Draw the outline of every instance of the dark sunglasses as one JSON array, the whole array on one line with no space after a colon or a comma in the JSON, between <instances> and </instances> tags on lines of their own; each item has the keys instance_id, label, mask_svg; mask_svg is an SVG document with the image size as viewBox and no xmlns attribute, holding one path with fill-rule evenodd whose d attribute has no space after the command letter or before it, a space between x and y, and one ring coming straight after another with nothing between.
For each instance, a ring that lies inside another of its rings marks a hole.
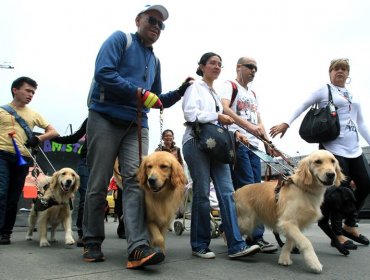
<instances>
[{"instance_id":1,"label":"dark sunglasses","mask_svg":"<svg viewBox=\"0 0 370 280\"><path fill-rule=\"evenodd\" d=\"M153 16L149 16L148 18L148 22L149 24L154 26L157 25L159 25L157 26L161 29L159 30L163 30L165 29L165 25L162 21L158 20L154 17Z\"/></svg>"},{"instance_id":2,"label":"dark sunglasses","mask_svg":"<svg viewBox=\"0 0 370 280\"><path fill-rule=\"evenodd\" d=\"M251 70L253 70L254 69L256 73L257 71L257 66L253 64L240 64L245 67L246 67Z\"/></svg>"}]
</instances>

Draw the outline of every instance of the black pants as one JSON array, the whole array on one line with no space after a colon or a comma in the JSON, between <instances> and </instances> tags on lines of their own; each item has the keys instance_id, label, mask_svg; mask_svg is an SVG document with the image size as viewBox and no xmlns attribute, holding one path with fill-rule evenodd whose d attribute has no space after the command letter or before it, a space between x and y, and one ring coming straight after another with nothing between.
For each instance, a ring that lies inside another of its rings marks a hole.
<instances>
[{"instance_id":1,"label":"black pants","mask_svg":"<svg viewBox=\"0 0 370 280\"><path fill-rule=\"evenodd\" d=\"M370 168L368 162L363 154L356 158L347 158L335 155L341 167L342 171L347 178L342 183L340 187L346 187L351 188L350 185L352 179L356 187L354 193L356 200L356 205L357 213L351 217L343 217L338 213L333 213L332 218L332 229L336 235L342 235L342 222L343 218L345 219L344 223L348 226L353 227L355 226L357 217L364 204L367 197L370 192Z\"/></svg>"}]
</instances>

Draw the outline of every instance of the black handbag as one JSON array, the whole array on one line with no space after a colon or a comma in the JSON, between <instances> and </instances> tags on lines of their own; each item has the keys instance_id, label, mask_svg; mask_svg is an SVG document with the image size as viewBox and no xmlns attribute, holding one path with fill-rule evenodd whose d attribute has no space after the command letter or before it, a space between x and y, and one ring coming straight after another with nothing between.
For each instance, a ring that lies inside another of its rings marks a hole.
<instances>
[{"instance_id":1,"label":"black handbag","mask_svg":"<svg viewBox=\"0 0 370 280\"><path fill-rule=\"evenodd\" d=\"M317 104L313 105L307 113L304 118L299 129L299 133L302 139L309 143L320 143L329 141L333 140L337 138L340 132L340 128L339 119L336 109L337 109L333 102L330 85L328 84L329 95L328 102L327 106L319 109Z\"/></svg>"},{"instance_id":2,"label":"black handbag","mask_svg":"<svg viewBox=\"0 0 370 280\"><path fill-rule=\"evenodd\" d=\"M210 123L205 123L193 122L192 127L194 135L198 142L197 144L199 149L208 154L211 159L226 164L233 164L236 158L235 151L235 139L234 134L225 127L217 125Z\"/></svg>"}]
</instances>

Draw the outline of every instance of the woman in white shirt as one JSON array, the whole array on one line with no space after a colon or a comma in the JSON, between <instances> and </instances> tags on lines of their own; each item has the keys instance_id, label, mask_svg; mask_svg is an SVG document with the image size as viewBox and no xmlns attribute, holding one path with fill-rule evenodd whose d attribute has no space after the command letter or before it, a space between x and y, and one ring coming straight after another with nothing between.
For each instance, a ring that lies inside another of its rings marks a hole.
<instances>
[{"instance_id":1,"label":"woman in white shirt","mask_svg":"<svg viewBox=\"0 0 370 280\"><path fill-rule=\"evenodd\" d=\"M183 152L184 158L188 166L193 183L193 195L191 221L191 245L193 255L203 258L215 258L215 254L209 249L211 238L210 215L211 210L209 197L210 191L210 178L215 186L228 247L228 255L231 259L254 254L260 250L258 245L248 246L243 239L238 228L235 204L233 197L234 188L233 188L229 165L218 162L210 159L207 153L200 150L197 145L198 140L194 138L191 126L189 124L186 128L183 138ZM189 122L212 123L216 124L229 125L234 122L230 116L223 114L223 107L213 87L213 83L218 77L221 71L222 65L222 61L220 56L214 53L205 53L201 58L198 64L197 74L203 78L194 82L185 92L182 105L185 120Z\"/></svg>"},{"instance_id":2,"label":"woman in white shirt","mask_svg":"<svg viewBox=\"0 0 370 280\"><path fill-rule=\"evenodd\" d=\"M350 66L348 59L336 59L331 61L329 69L329 73L331 84L329 85L331 89L334 104L336 105L340 123L340 135L334 140L319 144L320 149L326 149L335 155L339 162L343 172L347 177L346 181L343 181L341 187L350 187L350 182L352 179L356 186L354 192L356 200L356 207L359 212L364 204L366 198L370 191L370 169L359 142L359 134L367 141L370 146L370 134L363 117L361 107L361 102L346 89L346 82L349 77ZM369 240L365 236L360 234L358 230L355 226L358 213L352 217L345 217L345 221L342 228L342 217L332 218L332 228L338 239L348 249L355 249L358 247L347 239L348 238L365 245L369 245ZM293 113L287 121L278 125L274 126L270 129L270 134L273 138L280 133L282 138L291 123L308 108L312 105L318 103L320 108L325 106L328 102L328 87L326 85L309 95Z\"/></svg>"}]
</instances>

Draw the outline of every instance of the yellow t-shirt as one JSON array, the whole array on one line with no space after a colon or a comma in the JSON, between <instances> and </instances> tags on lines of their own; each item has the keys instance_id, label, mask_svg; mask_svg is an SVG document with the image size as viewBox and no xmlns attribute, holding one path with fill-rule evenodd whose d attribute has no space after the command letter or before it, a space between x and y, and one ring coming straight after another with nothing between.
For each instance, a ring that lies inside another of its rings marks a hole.
<instances>
[{"instance_id":1,"label":"yellow t-shirt","mask_svg":"<svg viewBox=\"0 0 370 280\"><path fill-rule=\"evenodd\" d=\"M16 154L15 149L11 138L8 133L15 131L15 141L19 150L23 156L29 157L29 153L25 149L23 145L28 139L26 134L24 130L16 120L13 115L9 114L8 112L1 108L0 109L0 150L1 150ZM14 108L11 104L7 104L10 106L16 111L18 115L24 119L32 131L35 126L45 129L49 124L41 115L27 107L21 108Z\"/></svg>"}]
</instances>

